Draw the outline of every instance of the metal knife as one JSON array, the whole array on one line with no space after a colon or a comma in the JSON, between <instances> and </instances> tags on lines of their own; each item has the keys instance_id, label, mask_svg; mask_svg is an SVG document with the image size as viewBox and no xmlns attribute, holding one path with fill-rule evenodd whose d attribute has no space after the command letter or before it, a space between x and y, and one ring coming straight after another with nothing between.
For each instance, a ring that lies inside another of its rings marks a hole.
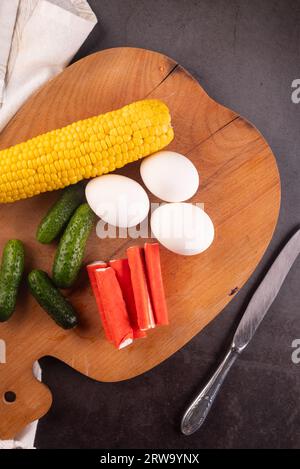
<instances>
[{"instance_id":1,"label":"metal knife","mask_svg":"<svg viewBox=\"0 0 300 469\"><path fill-rule=\"evenodd\" d=\"M278 293L285 279L297 257L300 252L300 230L298 230L287 243L278 256L272 265L261 283L252 297L240 322L235 334L230 348L224 359L214 374L199 394L195 398L187 409L181 421L181 430L183 434L190 435L200 428L204 422L223 382L233 364L238 357L247 346L251 340Z\"/></svg>"}]
</instances>

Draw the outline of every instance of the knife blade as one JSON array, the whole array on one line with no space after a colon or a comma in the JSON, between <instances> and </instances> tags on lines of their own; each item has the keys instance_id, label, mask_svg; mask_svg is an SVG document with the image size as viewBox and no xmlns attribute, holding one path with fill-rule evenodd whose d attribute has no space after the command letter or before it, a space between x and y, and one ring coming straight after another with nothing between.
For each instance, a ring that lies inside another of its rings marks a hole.
<instances>
[{"instance_id":1,"label":"knife blade","mask_svg":"<svg viewBox=\"0 0 300 469\"><path fill-rule=\"evenodd\" d=\"M241 320L234 336L233 343L240 350L246 347L254 335L258 327L265 316L278 293L284 281L300 252L300 230L298 230L287 243L278 256L268 271L263 280L255 292L250 301Z\"/></svg>"},{"instance_id":2,"label":"knife blade","mask_svg":"<svg viewBox=\"0 0 300 469\"><path fill-rule=\"evenodd\" d=\"M300 252L300 228L290 239L277 257L252 297L236 330L231 347L214 374L198 395L194 399L185 412L181 422L181 431L186 435L192 434L202 426L216 397L218 392L228 373L237 358L248 345L277 295L284 281Z\"/></svg>"}]
</instances>

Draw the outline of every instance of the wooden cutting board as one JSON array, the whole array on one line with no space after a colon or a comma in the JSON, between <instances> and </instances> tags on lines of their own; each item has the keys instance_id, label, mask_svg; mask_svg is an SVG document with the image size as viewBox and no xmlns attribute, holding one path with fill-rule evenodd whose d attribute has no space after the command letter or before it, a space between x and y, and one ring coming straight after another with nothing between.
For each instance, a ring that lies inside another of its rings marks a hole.
<instances>
[{"instance_id":1,"label":"wooden cutting board","mask_svg":"<svg viewBox=\"0 0 300 469\"><path fill-rule=\"evenodd\" d=\"M241 117L212 100L190 74L170 58L155 52L131 48L116 48L94 54L69 67L29 99L0 136L0 148L4 148L45 132L91 116L118 108L133 101L145 98L161 98L170 108L176 137L169 148L187 155L195 164L200 174L200 189L191 201L205 204L205 209L214 221L216 232L214 244L204 253L194 257L181 257L161 248L163 270L170 317L170 326L151 331L146 340L139 340L123 351L117 351L105 340L95 304L84 269L78 282L68 295L80 314L81 325L76 330L67 332L59 328L42 310L28 293L26 285L22 286L16 312L9 322L0 325L0 358L7 363L0 363L0 438L11 438L26 424L46 413L51 406L52 396L48 388L33 377L32 367L35 360L47 354L58 358L85 375L100 381L118 381L134 377L156 366L183 346L221 311L250 276L266 249L274 231L280 206L280 181L276 162L271 150L259 132ZM35 267L50 271L56 246L40 246L35 239L36 228L41 218L57 197L58 193L50 193L12 204L0 205L0 250L8 239L17 237L24 241L26 249L26 272ZM93 233L88 244L85 262L123 256L127 247L142 242L146 240L118 239L99 240ZM139 163L134 163L118 171L139 181ZM16 400L9 404L4 397L8 391L15 393Z\"/></svg>"}]
</instances>

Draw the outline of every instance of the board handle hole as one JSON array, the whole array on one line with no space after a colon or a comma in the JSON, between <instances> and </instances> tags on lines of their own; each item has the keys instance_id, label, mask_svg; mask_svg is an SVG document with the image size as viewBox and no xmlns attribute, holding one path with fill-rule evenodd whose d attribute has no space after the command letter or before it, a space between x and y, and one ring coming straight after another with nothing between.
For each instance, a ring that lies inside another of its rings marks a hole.
<instances>
[{"instance_id":1,"label":"board handle hole","mask_svg":"<svg viewBox=\"0 0 300 469\"><path fill-rule=\"evenodd\" d=\"M6 391L3 397L4 397L4 402L8 404L14 403L16 400L16 396L15 392L11 391L7 391L7 393Z\"/></svg>"}]
</instances>

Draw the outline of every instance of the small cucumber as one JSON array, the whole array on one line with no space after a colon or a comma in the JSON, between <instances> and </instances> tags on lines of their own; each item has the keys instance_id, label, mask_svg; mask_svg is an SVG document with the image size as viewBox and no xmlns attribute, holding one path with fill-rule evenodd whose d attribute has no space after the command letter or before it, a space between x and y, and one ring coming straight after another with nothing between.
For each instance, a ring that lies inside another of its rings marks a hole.
<instances>
[{"instance_id":1,"label":"small cucumber","mask_svg":"<svg viewBox=\"0 0 300 469\"><path fill-rule=\"evenodd\" d=\"M76 279L82 264L86 243L93 225L95 219L95 215L87 203L86 203L79 206L72 217L62 237L58 246L53 266L52 275L54 283L61 288L67 288L71 286Z\"/></svg>"},{"instance_id":2,"label":"small cucumber","mask_svg":"<svg viewBox=\"0 0 300 469\"><path fill-rule=\"evenodd\" d=\"M39 225L36 236L37 239L40 243L47 244L51 243L59 234L64 228L77 207L84 201L84 188L82 184L77 184L68 187L64 190L61 196L56 203L52 206Z\"/></svg>"},{"instance_id":3,"label":"small cucumber","mask_svg":"<svg viewBox=\"0 0 300 469\"><path fill-rule=\"evenodd\" d=\"M65 329L70 329L75 327L78 323L77 317L74 308L55 286L48 275L44 271L35 269L28 276L28 282L31 293L40 305L59 326Z\"/></svg>"},{"instance_id":4,"label":"small cucumber","mask_svg":"<svg viewBox=\"0 0 300 469\"><path fill-rule=\"evenodd\" d=\"M18 290L24 269L24 247L21 241L15 239L13 240L9 240L6 244L3 251L2 260L0 271L0 322L8 321L15 309Z\"/></svg>"}]
</instances>

